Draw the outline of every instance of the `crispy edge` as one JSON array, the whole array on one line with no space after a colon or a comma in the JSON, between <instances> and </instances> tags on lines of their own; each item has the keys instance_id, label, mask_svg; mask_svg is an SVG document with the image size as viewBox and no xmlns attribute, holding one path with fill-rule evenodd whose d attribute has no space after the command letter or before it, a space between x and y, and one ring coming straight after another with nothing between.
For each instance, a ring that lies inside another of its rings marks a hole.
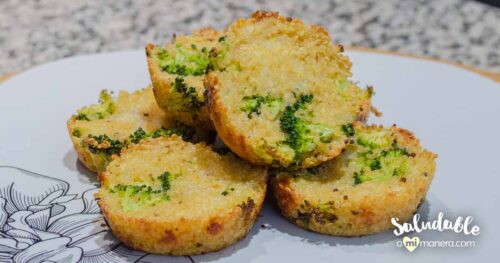
<instances>
[{"instance_id":1,"label":"crispy edge","mask_svg":"<svg viewBox=\"0 0 500 263\"><path fill-rule=\"evenodd\" d=\"M211 27L204 27L193 31L191 34L193 36L198 36L210 41L214 41L218 39L219 32L215 29Z\"/></svg>"},{"instance_id":2,"label":"crispy edge","mask_svg":"<svg viewBox=\"0 0 500 263\"><path fill-rule=\"evenodd\" d=\"M92 172L97 173L104 172L107 161L105 158L96 154L92 154L87 148L82 145L82 138L75 137L72 133L74 127L76 123L76 117L74 114L67 122L67 127L69 135L78 158L84 166ZM117 157L115 156L111 156L112 159Z\"/></svg>"},{"instance_id":3,"label":"crispy edge","mask_svg":"<svg viewBox=\"0 0 500 263\"><path fill-rule=\"evenodd\" d=\"M242 135L236 132L234 128L229 125L229 121L227 118L227 110L220 102L220 97L218 91L218 78L213 74L209 72L204 84L207 90L208 106L211 119L219 137L220 137L226 146L227 146L241 158L255 165L263 165L271 163L266 161L255 154L248 142L248 140Z\"/></svg>"},{"instance_id":4,"label":"crispy edge","mask_svg":"<svg viewBox=\"0 0 500 263\"><path fill-rule=\"evenodd\" d=\"M250 199L235 207L225 214L212 215L206 218L196 219L188 219L182 218L178 220L167 221L163 221L156 219L130 218L121 213L113 213L108 204L101 198L98 202L103 214L115 235L128 247L141 250L152 253L178 255L195 255L219 250L233 244L244 237L249 232L258 216L264 199L264 192L259 200Z\"/></svg>"}]
</instances>

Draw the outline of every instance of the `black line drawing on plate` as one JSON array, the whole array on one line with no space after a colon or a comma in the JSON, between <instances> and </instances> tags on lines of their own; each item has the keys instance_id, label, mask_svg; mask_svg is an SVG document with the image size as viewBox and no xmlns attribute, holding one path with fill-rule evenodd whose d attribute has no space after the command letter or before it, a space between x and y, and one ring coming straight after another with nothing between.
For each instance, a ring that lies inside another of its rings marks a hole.
<instances>
[{"instance_id":1,"label":"black line drawing on plate","mask_svg":"<svg viewBox=\"0 0 500 263\"><path fill-rule=\"evenodd\" d=\"M147 258L149 254L128 249L113 236L106 223L94 198L94 193L99 189L95 188L88 189L80 194L68 194L70 187L69 183L62 180L31 172L20 168L8 166L0 166L0 262L24 263L35 262L87 263L116 262L151 262ZM183 258L187 260L192 258Z\"/></svg>"}]
</instances>

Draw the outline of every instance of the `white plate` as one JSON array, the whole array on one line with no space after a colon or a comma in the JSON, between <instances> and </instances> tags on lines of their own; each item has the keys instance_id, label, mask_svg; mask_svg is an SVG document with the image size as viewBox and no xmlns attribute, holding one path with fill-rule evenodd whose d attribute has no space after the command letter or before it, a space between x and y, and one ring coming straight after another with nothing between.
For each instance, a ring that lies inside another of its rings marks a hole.
<instances>
[{"instance_id":1,"label":"white plate","mask_svg":"<svg viewBox=\"0 0 500 263\"><path fill-rule=\"evenodd\" d=\"M437 171L426 201L419 211L425 219L435 219L440 211L448 218L459 216L474 216L474 223L480 226L481 234L472 238L450 232L427 231L417 234L422 240L474 240L477 246L466 248L419 248L411 253L395 245L400 238L390 232L359 238L340 238L311 233L296 227L282 218L271 201L267 200L260 218L246 238L235 245L216 253L191 257L167 258L169 262L209 261L232 262L337 262L365 260L369 262L434 261L446 257L455 262L491 262L497 255L500 232L499 224L500 180L500 125L498 121L500 110L500 87L497 83L464 70L435 62L379 54L349 52L354 65L354 78L363 85L372 84L375 88L374 104L384 113L383 117L374 121L389 125L394 123L414 131L425 147L439 154ZM17 262L52 260L56 262L89 262L111 262L116 261L159 262L165 258L126 250L107 231L91 193L97 186L95 176L78 163L66 131L66 120L80 106L95 102L100 89L118 90L123 89L131 91L149 84L144 51L128 51L71 58L39 66L15 77L0 86L0 166L0 208L0 240L0 262L8 261L12 254Z\"/></svg>"}]
</instances>

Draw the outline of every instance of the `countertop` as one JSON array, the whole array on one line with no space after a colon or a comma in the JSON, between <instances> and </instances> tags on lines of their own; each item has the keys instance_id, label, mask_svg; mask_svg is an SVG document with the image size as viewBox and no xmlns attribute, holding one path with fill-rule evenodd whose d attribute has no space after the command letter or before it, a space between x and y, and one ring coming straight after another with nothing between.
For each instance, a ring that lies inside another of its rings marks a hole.
<instances>
[{"instance_id":1,"label":"countertop","mask_svg":"<svg viewBox=\"0 0 500 263\"><path fill-rule=\"evenodd\" d=\"M210 26L221 29L239 17L246 17L255 10L262 9L278 11L284 15L300 18L307 22L322 25L329 31L334 42L349 45L396 51L407 54L428 56L500 73L500 9L474 1L444 0L435 1L429 0L409 1L405 0L323 1L243 1L239 3L232 1L198 1L194 0L174 1L115 1L81 0L66 1L48 0L31 1L5 0L0 2L0 75L12 72L19 72L40 64L71 56L112 51L143 48L149 42L160 44L170 40L173 33L186 34L197 28Z\"/></svg>"}]
</instances>

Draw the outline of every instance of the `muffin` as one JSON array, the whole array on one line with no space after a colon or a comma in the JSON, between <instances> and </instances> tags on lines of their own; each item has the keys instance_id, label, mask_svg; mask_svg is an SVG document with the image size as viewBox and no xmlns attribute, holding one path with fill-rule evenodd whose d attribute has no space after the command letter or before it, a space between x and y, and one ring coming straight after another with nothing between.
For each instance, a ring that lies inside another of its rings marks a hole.
<instances>
[{"instance_id":1,"label":"muffin","mask_svg":"<svg viewBox=\"0 0 500 263\"><path fill-rule=\"evenodd\" d=\"M207 76L205 85L207 89L210 115L218 134L227 146L238 155L252 164L296 169L314 167L339 155L345 145L346 136L342 130L342 126L366 119L370 108L371 89L361 89L349 80L351 64L347 57L341 54L342 48L332 44L328 33L321 27L305 24L297 19L281 17L277 13L258 11L249 18L238 20L227 29L211 56L212 70Z\"/></svg>"},{"instance_id":2,"label":"muffin","mask_svg":"<svg viewBox=\"0 0 500 263\"><path fill-rule=\"evenodd\" d=\"M100 93L99 103L82 108L68 120L67 125L70 137L80 160L88 169L94 172L104 171L108 163L115 157L119 155L122 149L142 140L175 134L180 135L185 139L197 142L204 140L210 141L212 136L210 133L190 127L178 122L171 116L162 111L157 105L151 86L131 93L121 90L115 100L108 91L104 90Z\"/></svg>"},{"instance_id":3,"label":"muffin","mask_svg":"<svg viewBox=\"0 0 500 263\"><path fill-rule=\"evenodd\" d=\"M131 248L157 254L192 255L219 250L232 244L244 237L251 228L259 213L266 191L267 173L265 169L251 166L230 153L222 155L215 152L208 146L203 143L197 144L186 142L175 136L159 138L143 142L125 149L120 157L112 161L100 177L102 183L97 196L102 212L114 234Z\"/></svg>"},{"instance_id":4,"label":"muffin","mask_svg":"<svg viewBox=\"0 0 500 263\"><path fill-rule=\"evenodd\" d=\"M418 207L423 201L434 175L436 155L422 148L418 141L411 132L396 127L384 128L380 126L363 127L360 122L345 128L350 134L350 139L345 140L348 145L340 156L317 167L290 172L284 171L278 172L271 180L271 187L283 215L293 223L303 228L325 234L339 236L359 236L377 233L392 228L391 218L396 218L401 222L405 222L416 212Z\"/></svg>"},{"instance_id":5,"label":"muffin","mask_svg":"<svg viewBox=\"0 0 500 263\"><path fill-rule=\"evenodd\" d=\"M211 50L218 42L220 35L215 29L205 28L200 30L194 31L191 35L175 37L172 42L163 47L159 47L152 44L147 45L146 50L148 67L154 90L155 96L160 107L182 123L207 130L214 130L213 125L209 119L208 110L205 104L203 80L206 72L211 66L209 58Z\"/></svg>"}]
</instances>

